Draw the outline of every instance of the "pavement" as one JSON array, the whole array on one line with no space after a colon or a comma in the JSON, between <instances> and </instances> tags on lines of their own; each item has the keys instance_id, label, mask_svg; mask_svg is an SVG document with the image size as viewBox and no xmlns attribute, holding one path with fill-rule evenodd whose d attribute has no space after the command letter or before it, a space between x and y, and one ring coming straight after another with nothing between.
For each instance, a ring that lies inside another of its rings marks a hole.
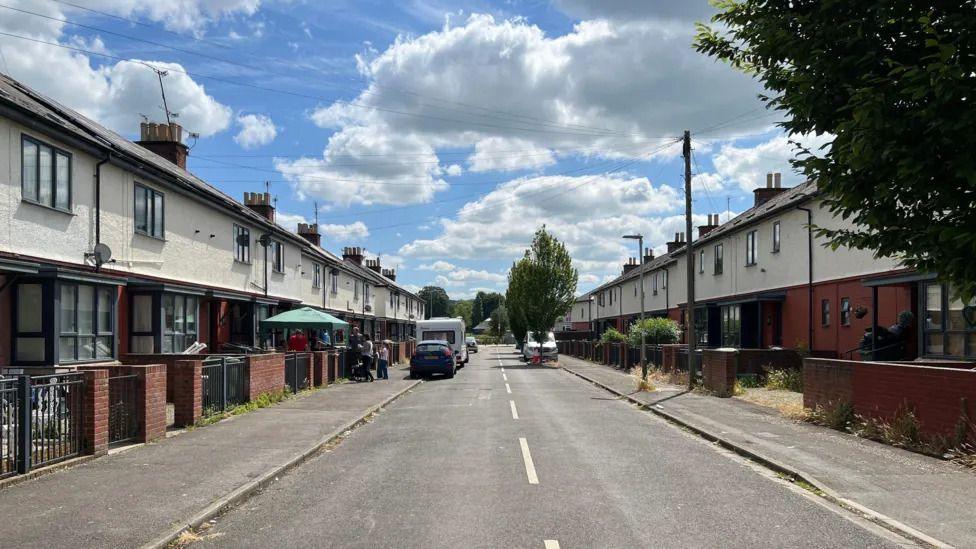
<instances>
[{"instance_id":1,"label":"pavement","mask_svg":"<svg viewBox=\"0 0 976 549\"><path fill-rule=\"evenodd\" d=\"M339 384L305 393L274 406L247 413L161 441L100 458L0 490L0 546L21 548L80 547L137 547L168 538L194 519L205 517L230 500L242 497L318 450L325 442L371 412L374 407L417 385L400 370L392 370L390 381Z\"/></svg>"},{"instance_id":2,"label":"pavement","mask_svg":"<svg viewBox=\"0 0 976 549\"><path fill-rule=\"evenodd\" d=\"M220 517L192 547L539 547L903 547L909 544L889 531L857 517L743 459L558 368L521 364L511 346L483 346L456 378L428 380L387 407L370 422Z\"/></svg>"},{"instance_id":3,"label":"pavement","mask_svg":"<svg viewBox=\"0 0 976 549\"><path fill-rule=\"evenodd\" d=\"M634 380L624 371L561 355L560 363L566 370L582 375L711 437L755 455L775 467L791 471L822 489L831 497L862 512L877 514L876 519L932 545L976 548L976 474L953 464L829 429L783 418L776 411L734 398L718 398L686 391L681 387L666 386L655 392L634 392Z\"/></svg>"}]
</instances>

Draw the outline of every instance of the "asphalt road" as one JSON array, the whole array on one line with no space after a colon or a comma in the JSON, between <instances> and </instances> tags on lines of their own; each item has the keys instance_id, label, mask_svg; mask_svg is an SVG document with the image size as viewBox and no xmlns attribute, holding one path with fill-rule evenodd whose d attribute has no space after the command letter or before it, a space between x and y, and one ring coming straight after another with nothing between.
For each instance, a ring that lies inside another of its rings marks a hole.
<instances>
[{"instance_id":1,"label":"asphalt road","mask_svg":"<svg viewBox=\"0 0 976 549\"><path fill-rule=\"evenodd\" d=\"M263 492L218 519L196 547L539 547L897 547L893 537L854 519L751 464L626 403L562 370L521 364L512 347L484 347L454 379L426 381L349 436L334 449L292 471Z\"/></svg>"}]
</instances>

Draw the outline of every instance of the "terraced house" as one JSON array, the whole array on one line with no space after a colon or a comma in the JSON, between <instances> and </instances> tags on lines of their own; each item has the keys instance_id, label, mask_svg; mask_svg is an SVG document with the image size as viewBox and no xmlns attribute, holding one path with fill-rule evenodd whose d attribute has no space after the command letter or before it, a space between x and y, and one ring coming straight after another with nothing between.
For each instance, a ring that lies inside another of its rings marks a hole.
<instances>
[{"instance_id":1,"label":"terraced house","mask_svg":"<svg viewBox=\"0 0 976 549\"><path fill-rule=\"evenodd\" d=\"M258 320L303 304L326 310L378 336L382 326L397 326L389 335L404 338L411 330L412 316L377 306L392 291L408 310L420 310L421 300L395 282L395 275L374 274L350 257L341 258L321 248L316 226L300 225L298 235L275 223L275 209L268 193L245 193L243 204L185 170L188 151L178 124L142 124L140 142L130 141L5 76L0 76L0 327L0 366L68 365L112 360L128 353L172 353L201 341L216 351L259 344Z\"/></svg>"},{"instance_id":2,"label":"terraced house","mask_svg":"<svg viewBox=\"0 0 976 549\"><path fill-rule=\"evenodd\" d=\"M694 317L699 347L764 348L774 346L801 348L824 357L859 358L862 343L882 356L941 358L976 358L976 329L964 316L974 316L976 303L962 303L932 274L917 273L905 268L896 258L876 258L871 251L826 247L810 227L841 228L847 223L825 209L814 182L782 189L779 174L768 174L766 185L756 189L754 207L721 224L718 215L710 215L693 242L683 234L676 234L660 258L647 251L643 260L630 260L620 276L579 298L574 307L584 319L592 302L592 319L598 334L610 327L623 330L640 315L639 274L644 269L645 312L652 316L667 316L685 324L687 252L693 253L696 303ZM901 328L885 330L901 321Z\"/></svg>"}]
</instances>

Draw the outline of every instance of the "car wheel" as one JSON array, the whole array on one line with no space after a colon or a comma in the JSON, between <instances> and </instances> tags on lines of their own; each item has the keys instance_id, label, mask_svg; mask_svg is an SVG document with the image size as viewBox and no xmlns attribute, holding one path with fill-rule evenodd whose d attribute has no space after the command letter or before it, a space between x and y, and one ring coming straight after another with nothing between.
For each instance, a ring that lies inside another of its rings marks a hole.
<instances>
[{"instance_id":1,"label":"car wheel","mask_svg":"<svg viewBox=\"0 0 976 549\"><path fill-rule=\"evenodd\" d=\"M412 372L409 375L410 379L415 380L420 378L420 375L416 373Z\"/></svg>"},{"instance_id":2,"label":"car wheel","mask_svg":"<svg viewBox=\"0 0 976 549\"><path fill-rule=\"evenodd\" d=\"M456 370L451 370L453 371L449 372L444 376L448 379L454 378L453 377L455 376Z\"/></svg>"}]
</instances>

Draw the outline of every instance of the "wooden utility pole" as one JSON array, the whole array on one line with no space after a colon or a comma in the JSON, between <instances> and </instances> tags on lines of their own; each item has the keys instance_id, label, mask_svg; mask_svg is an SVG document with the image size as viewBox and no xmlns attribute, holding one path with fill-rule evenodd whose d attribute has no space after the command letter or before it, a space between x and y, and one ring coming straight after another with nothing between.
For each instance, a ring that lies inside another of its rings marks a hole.
<instances>
[{"instance_id":1,"label":"wooden utility pole","mask_svg":"<svg viewBox=\"0 0 976 549\"><path fill-rule=\"evenodd\" d=\"M689 389L694 387L696 374L695 353L695 347L696 339L694 317L695 298L694 285L694 257L692 245L692 199L691 176L691 147L690 130L685 130L683 136L683 152L684 164L686 236L685 240L687 293L686 316L685 314L688 354L689 382Z\"/></svg>"}]
</instances>

